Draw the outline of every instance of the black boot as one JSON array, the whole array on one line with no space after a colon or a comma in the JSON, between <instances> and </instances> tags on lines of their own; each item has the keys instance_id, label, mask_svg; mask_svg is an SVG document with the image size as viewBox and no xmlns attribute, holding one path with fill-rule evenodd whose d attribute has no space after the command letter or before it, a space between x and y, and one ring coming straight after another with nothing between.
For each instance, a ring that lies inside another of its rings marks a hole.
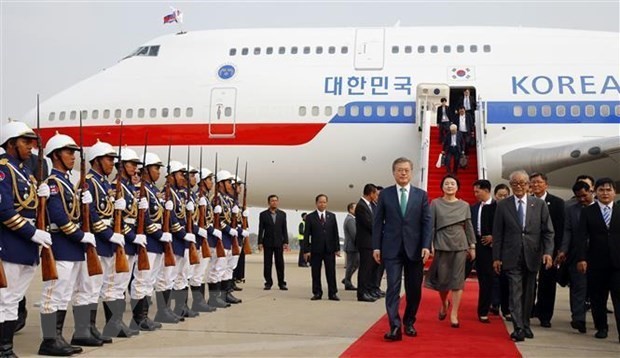
<instances>
[{"instance_id":1,"label":"black boot","mask_svg":"<svg viewBox=\"0 0 620 358\"><path fill-rule=\"evenodd\" d=\"M221 297L221 289L219 281L218 283L210 283L208 284L209 290L209 299L208 304L213 307L220 308L225 308L230 307L230 304L224 301Z\"/></svg>"},{"instance_id":2,"label":"black boot","mask_svg":"<svg viewBox=\"0 0 620 358\"><path fill-rule=\"evenodd\" d=\"M199 313L189 309L187 305L188 295L188 288L185 288L181 290L172 290L172 294L175 300L175 306L174 313L179 316L193 318L199 315Z\"/></svg>"},{"instance_id":3,"label":"black boot","mask_svg":"<svg viewBox=\"0 0 620 358\"><path fill-rule=\"evenodd\" d=\"M237 286L237 281L240 282L242 281L240 280L233 280L235 279L231 280L232 286L233 291L241 291L244 289L242 288Z\"/></svg>"},{"instance_id":4,"label":"black boot","mask_svg":"<svg viewBox=\"0 0 620 358\"><path fill-rule=\"evenodd\" d=\"M93 336L90 329L90 305L83 305L81 306L73 306L73 311L75 326L75 330L71 342L72 345L85 346L103 346L103 341Z\"/></svg>"},{"instance_id":5,"label":"black boot","mask_svg":"<svg viewBox=\"0 0 620 358\"><path fill-rule=\"evenodd\" d=\"M89 310L90 316L90 325L89 325L92 336L100 340L105 344L113 343L112 342L112 338L108 336L102 335L100 331L98 330L96 326L97 320L97 312L98 304L96 303L92 303L94 304L89 304L90 312Z\"/></svg>"},{"instance_id":6,"label":"black boot","mask_svg":"<svg viewBox=\"0 0 620 358\"><path fill-rule=\"evenodd\" d=\"M17 356L13 350L13 339L15 331L18 321L14 320L15 321L7 321L0 323L0 357L7 358L17 358Z\"/></svg>"},{"instance_id":7,"label":"black boot","mask_svg":"<svg viewBox=\"0 0 620 358\"><path fill-rule=\"evenodd\" d=\"M232 283L232 279L221 282L223 283L223 289L225 296L225 301L232 304L238 304L242 302L242 300L237 298L232 294L233 290Z\"/></svg>"},{"instance_id":8,"label":"black boot","mask_svg":"<svg viewBox=\"0 0 620 358\"><path fill-rule=\"evenodd\" d=\"M170 291L168 290L166 291L156 292L156 297L157 311L154 319L156 323L157 322L166 323L170 323L175 324L179 322L179 318L172 312L169 306L169 301Z\"/></svg>"},{"instance_id":9,"label":"black boot","mask_svg":"<svg viewBox=\"0 0 620 358\"><path fill-rule=\"evenodd\" d=\"M62 328L63 328L66 311L59 311L48 314L41 314L41 326L43 334L43 340L39 348L38 355L62 356L70 356L76 353L72 346L62 339Z\"/></svg>"},{"instance_id":10,"label":"black boot","mask_svg":"<svg viewBox=\"0 0 620 358\"><path fill-rule=\"evenodd\" d=\"M125 311L126 303L125 299L119 299L115 301L118 306L118 311L119 313L118 318L120 325L127 336L130 337L139 334L140 330L131 328L124 323L123 319L123 315Z\"/></svg>"},{"instance_id":11,"label":"black boot","mask_svg":"<svg viewBox=\"0 0 620 358\"><path fill-rule=\"evenodd\" d=\"M155 327L150 327L146 321L144 315L144 308L143 306L145 301L142 299L131 299L130 304L132 308L132 319L129 326L131 329L143 331L153 331Z\"/></svg>"},{"instance_id":12,"label":"black boot","mask_svg":"<svg viewBox=\"0 0 620 358\"><path fill-rule=\"evenodd\" d=\"M18 314L17 325L15 328L14 333L18 332L25 327L26 319L28 315L27 306L27 301L25 295L19 303L18 310Z\"/></svg>"},{"instance_id":13,"label":"black boot","mask_svg":"<svg viewBox=\"0 0 620 358\"><path fill-rule=\"evenodd\" d=\"M153 329L158 329L162 328L162 324L161 323L155 322L149 318L148 314L149 312L149 308L151 304L151 296L146 296L143 300L143 304L144 314L143 312L144 319L147 325Z\"/></svg>"},{"instance_id":14,"label":"black boot","mask_svg":"<svg viewBox=\"0 0 620 358\"><path fill-rule=\"evenodd\" d=\"M204 296L205 290L205 285L203 284L200 286L189 286L191 287L193 303L192 304L192 310L200 312L214 312L217 308L209 306L205 300Z\"/></svg>"},{"instance_id":15,"label":"black boot","mask_svg":"<svg viewBox=\"0 0 620 358\"><path fill-rule=\"evenodd\" d=\"M129 338L135 330L130 330L122 321L122 317L124 310L124 300L116 300L104 302L104 308L106 319L106 324L103 331L104 335L112 337L125 338Z\"/></svg>"}]
</instances>

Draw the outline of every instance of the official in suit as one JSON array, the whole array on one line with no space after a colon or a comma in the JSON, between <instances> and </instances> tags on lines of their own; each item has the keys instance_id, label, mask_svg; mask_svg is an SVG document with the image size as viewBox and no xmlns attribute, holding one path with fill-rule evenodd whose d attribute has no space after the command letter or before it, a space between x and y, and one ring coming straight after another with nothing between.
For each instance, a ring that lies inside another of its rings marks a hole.
<instances>
[{"instance_id":1,"label":"official in suit","mask_svg":"<svg viewBox=\"0 0 620 358\"><path fill-rule=\"evenodd\" d=\"M445 159L446 172L449 174L456 175L458 171L460 157L465 154L465 141L462 133L458 131L456 125L452 124L450 127L449 134L445 136L442 145L442 154Z\"/></svg>"},{"instance_id":2,"label":"official in suit","mask_svg":"<svg viewBox=\"0 0 620 358\"><path fill-rule=\"evenodd\" d=\"M458 102L458 107L463 107L470 116L474 117L477 104L474 96L471 94L470 89L464 89L463 94L460 98Z\"/></svg>"},{"instance_id":3,"label":"official in suit","mask_svg":"<svg viewBox=\"0 0 620 358\"><path fill-rule=\"evenodd\" d=\"M437 107L436 114L436 124L439 129L440 141L443 142L444 137L449 131L449 127L451 123L451 112L450 114L451 109L448 105L446 98L441 98L441 106Z\"/></svg>"},{"instance_id":4,"label":"official in suit","mask_svg":"<svg viewBox=\"0 0 620 358\"><path fill-rule=\"evenodd\" d=\"M617 328L620 334L620 208L615 204L616 188L614 181L610 178L601 178L596 181L595 188L597 204L586 207L581 211L580 222L580 228L578 234L577 266L579 271L587 274L588 291L590 295L593 320L597 330L595 337L601 339L607 338L608 330L606 308L607 296L611 294Z\"/></svg>"},{"instance_id":5,"label":"official in suit","mask_svg":"<svg viewBox=\"0 0 620 358\"><path fill-rule=\"evenodd\" d=\"M377 263L384 261L387 277L386 308L390 325L390 331L383 338L388 341L395 341L402 340L401 319L398 312L402 273L404 268L406 299L407 303L403 319L405 327L405 334L409 336L417 336L414 326L421 297L421 288L423 276L423 267L430 254L432 225L427 193L423 190L415 187L410 184L413 172L413 164L409 159L401 157L395 160L392 165L392 171L396 184L381 191L376 209L374 213L374 220L372 241L374 258Z\"/></svg>"},{"instance_id":6,"label":"official in suit","mask_svg":"<svg viewBox=\"0 0 620 358\"><path fill-rule=\"evenodd\" d=\"M328 197L324 194L320 194L315 197L316 210L306 216L306 220L303 244L303 248L306 261L310 260L311 264L312 280L312 289L313 295L311 300L320 300L323 294L320 275L321 275L321 265L325 264L325 271L328 287L328 299L335 301L340 300L337 294L335 262L335 257L340 255L340 247L337 223L335 214L326 210L327 209Z\"/></svg>"},{"instance_id":7,"label":"official in suit","mask_svg":"<svg viewBox=\"0 0 620 358\"><path fill-rule=\"evenodd\" d=\"M275 259L275 263L279 290L288 290L287 285L285 280L283 251L289 248L286 213L278 209L279 199L277 195L269 195L268 199L269 209L260 213L259 218L258 245L259 251L263 251L264 255L264 268L263 272L265 281L264 289L267 290L271 289L273 282L271 274L272 268L272 259Z\"/></svg>"},{"instance_id":8,"label":"official in suit","mask_svg":"<svg viewBox=\"0 0 620 358\"><path fill-rule=\"evenodd\" d=\"M506 199L498 202L494 220L493 233L493 265L495 272L499 274L502 270L506 272L509 281L511 309L514 331L511 335L512 341L522 341L526 338L533 338L533 333L530 328L530 315L534 301L536 276L542 261L547 269L552 266L552 260L554 231L550 216L545 202L533 196L527 195L529 180L528 174L521 170L510 174L510 184L514 194Z\"/></svg>"},{"instance_id":9,"label":"official in suit","mask_svg":"<svg viewBox=\"0 0 620 358\"><path fill-rule=\"evenodd\" d=\"M494 275L493 269L492 248L493 239L492 232L488 229L493 226L482 224L493 220L491 215L494 215L494 210L489 210L488 207L495 203L491 195L491 183L487 180L481 179L473 183L474 195L479 202L471 206L471 213L472 223L476 236L476 257L475 264L479 286L479 292L477 312L480 322L485 323L490 323L488 315L492 300L493 281Z\"/></svg>"},{"instance_id":10,"label":"official in suit","mask_svg":"<svg viewBox=\"0 0 620 358\"><path fill-rule=\"evenodd\" d=\"M363 195L358 202L355 208L355 215L356 235L355 240L356 246L359 252L360 262L358 275L357 296L358 301L369 302L374 302L380 297L376 291L374 284L374 280L377 275L378 265L373 259L372 240L373 206L376 208L375 202L378 197L378 191L376 186L372 184L365 184L363 191Z\"/></svg>"},{"instance_id":11,"label":"official in suit","mask_svg":"<svg viewBox=\"0 0 620 358\"><path fill-rule=\"evenodd\" d=\"M345 267L346 265L345 277L342 281L345 287L345 290L357 290L357 288L353 285L351 280L352 276L359 268L359 253L355 245L356 227L355 209L356 205L355 203L349 203L347 206L347 211L348 213L344 221L344 250L346 255Z\"/></svg>"},{"instance_id":12,"label":"official in suit","mask_svg":"<svg viewBox=\"0 0 620 358\"><path fill-rule=\"evenodd\" d=\"M564 231L565 211L565 204L563 199L562 199L547 192L548 182L547 176L543 173L532 173L530 176L530 185L532 193L538 198L544 201L547 205L555 233L554 238L554 252L553 259L557 258L557 251L561 248ZM551 328L551 320L553 315L556 292L558 271L555 265L548 269L541 269L539 273L538 280L536 303L534 307L534 314L539 320L542 327Z\"/></svg>"},{"instance_id":13,"label":"official in suit","mask_svg":"<svg viewBox=\"0 0 620 358\"><path fill-rule=\"evenodd\" d=\"M456 125L459 133L462 135L464 143L464 151L467 153L471 143L475 137L475 133L474 120L472 115L466 111L464 107L459 107L457 115L453 119L452 123Z\"/></svg>"}]
</instances>

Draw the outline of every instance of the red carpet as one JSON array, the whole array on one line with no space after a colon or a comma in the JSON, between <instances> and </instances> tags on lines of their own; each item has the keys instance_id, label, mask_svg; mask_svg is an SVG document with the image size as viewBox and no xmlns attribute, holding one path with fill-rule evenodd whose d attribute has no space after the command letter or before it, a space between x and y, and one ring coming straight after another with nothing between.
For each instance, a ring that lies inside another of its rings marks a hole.
<instances>
[{"instance_id":1,"label":"red carpet","mask_svg":"<svg viewBox=\"0 0 620 358\"><path fill-rule=\"evenodd\" d=\"M456 329L450 327L449 315L444 321L439 321L437 316L440 305L438 292L423 288L422 301L417 316L415 327L418 332L418 336L413 338L403 335L403 340L399 342L385 342L382 335L390 329L386 314L380 319L342 354L341 357L477 357L522 357L515 345L509 338L509 334L499 316L490 316L491 324L483 324L478 321L476 312L478 287L476 281L471 281L466 283L459 315L460 328ZM405 301L402 297L400 310L401 318L405 307ZM383 300L379 303L385 305Z\"/></svg>"}]
</instances>

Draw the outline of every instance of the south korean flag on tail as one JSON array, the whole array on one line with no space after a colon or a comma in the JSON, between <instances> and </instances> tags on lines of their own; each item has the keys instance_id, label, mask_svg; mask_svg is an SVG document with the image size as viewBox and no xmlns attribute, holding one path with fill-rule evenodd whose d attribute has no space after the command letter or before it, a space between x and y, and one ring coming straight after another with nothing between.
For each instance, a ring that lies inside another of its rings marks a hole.
<instances>
[{"instance_id":1,"label":"south korean flag on tail","mask_svg":"<svg viewBox=\"0 0 620 358\"><path fill-rule=\"evenodd\" d=\"M448 68L448 79L454 81L460 81L475 80L475 68L472 66L454 66Z\"/></svg>"}]
</instances>

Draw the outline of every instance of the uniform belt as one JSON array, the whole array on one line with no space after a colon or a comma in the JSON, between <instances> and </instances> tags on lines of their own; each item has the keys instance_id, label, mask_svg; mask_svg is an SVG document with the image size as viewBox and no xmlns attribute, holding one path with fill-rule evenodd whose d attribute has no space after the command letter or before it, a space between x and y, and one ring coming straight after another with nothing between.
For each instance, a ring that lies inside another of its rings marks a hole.
<instances>
[{"instance_id":1,"label":"uniform belt","mask_svg":"<svg viewBox=\"0 0 620 358\"><path fill-rule=\"evenodd\" d=\"M136 219L132 218L125 218L124 221L127 224L131 225L135 225L136 221Z\"/></svg>"}]
</instances>

